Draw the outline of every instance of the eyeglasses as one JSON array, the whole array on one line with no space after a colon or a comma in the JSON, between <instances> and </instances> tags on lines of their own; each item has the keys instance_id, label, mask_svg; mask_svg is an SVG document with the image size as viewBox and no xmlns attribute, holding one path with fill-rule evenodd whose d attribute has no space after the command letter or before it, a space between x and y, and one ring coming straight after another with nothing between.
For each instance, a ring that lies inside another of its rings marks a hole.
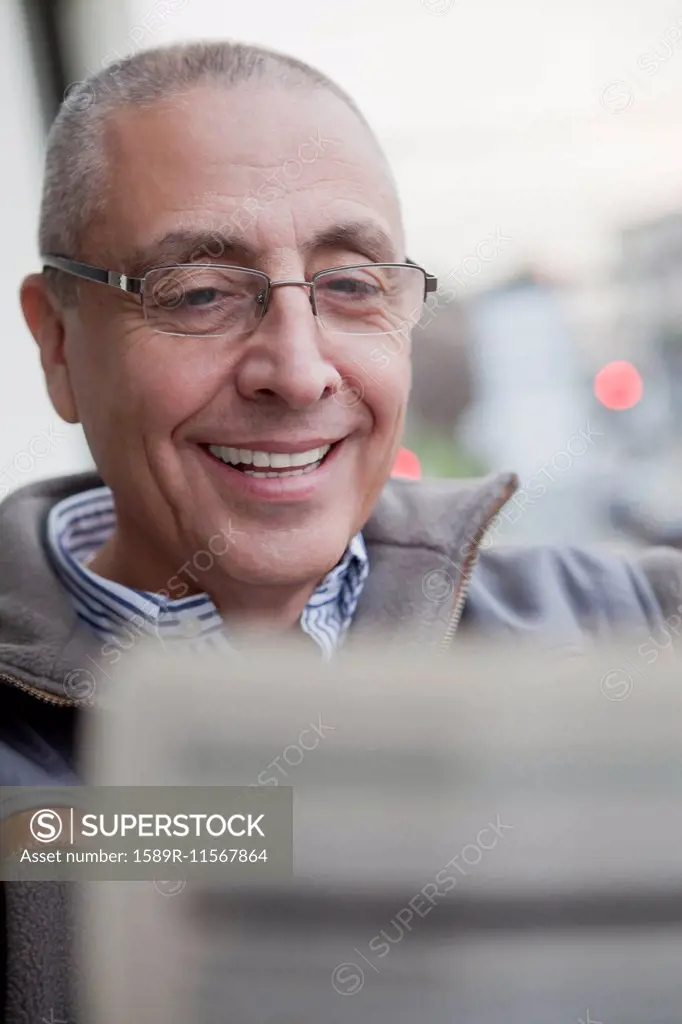
<instances>
[{"instance_id":1,"label":"eyeglasses","mask_svg":"<svg viewBox=\"0 0 682 1024\"><path fill-rule=\"evenodd\" d=\"M242 339L254 331L267 312L272 291L275 287L294 286L308 288L312 312L326 330L339 334L376 335L399 333L418 325L424 313L426 295L437 290L437 279L415 263L369 263L324 270L313 275L310 281L272 280L262 272L245 268L210 264L177 265L150 270L140 279L54 255L45 255L42 269L52 268L82 279L114 287L139 297L146 320L158 333L179 336L225 337Z\"/></svg>"}]
</instances>

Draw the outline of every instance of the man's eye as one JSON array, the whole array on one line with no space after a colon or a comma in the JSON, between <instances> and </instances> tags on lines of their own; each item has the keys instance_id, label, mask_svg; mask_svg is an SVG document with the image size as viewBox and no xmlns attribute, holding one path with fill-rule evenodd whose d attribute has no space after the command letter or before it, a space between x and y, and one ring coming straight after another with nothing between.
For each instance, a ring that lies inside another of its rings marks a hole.
<instances>
[{"instance_id":1,"label":"man's eye","mask_svg":"<svg viewBox=\"0 0 682 1024\"><path fill-rule=\"evenodd\" d=\"M342 278L335 278L325 283L326 289L337 293L346 294L352 296L362 297L375 295L379 292L379 288L374 284L366 280L361 280L351 277L346 277Z\"/></svg>"},{"instance_id":2,"label":"man's eye","mask_svg":"<svg viewBox=\"0 0 682 1024\"><path fill-rule=\"evenodd\" d=\"M205 288L190 291L185 294L185 303L190 306L195 307L208 306L217 300L220 294L218 290L214 288Z\"/></svg>"}]
</instances>

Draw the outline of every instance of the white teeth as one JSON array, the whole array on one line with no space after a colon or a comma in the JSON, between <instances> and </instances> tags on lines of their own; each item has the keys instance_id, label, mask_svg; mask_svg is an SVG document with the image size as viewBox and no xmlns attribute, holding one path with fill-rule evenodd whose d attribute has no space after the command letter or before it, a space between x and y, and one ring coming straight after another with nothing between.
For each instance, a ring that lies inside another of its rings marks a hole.
<instances>
[{"instance_id":1,"label":"white teeth","mask_svg":"<svg viewBox=\"0 0 682 1024\"><path fill-rule=\"evenodd\" d=\"M330 449L331 445L326 445L308 452L290 454L288 463L292 466L304 466L314 462L321 461Z\"/></svg>"},{"instance_id":2,"label":"white teeth","mask_svg":"<svg viewBox=\"0 0 682 1024\"><path fill-rule=\"evenodd\" d=\"M209 445L209 451L223 462L234 465L252 465L257 468L263 469L268 468L283 470L293 467L306 467L312 469L318 465L330 449L331 445L327 445L304 452L296 453L272 453L212 445ZM266 476L295 475L300 474L278 473L274 474L252 473L250 475Z\"/></svg>"}]
</instances>

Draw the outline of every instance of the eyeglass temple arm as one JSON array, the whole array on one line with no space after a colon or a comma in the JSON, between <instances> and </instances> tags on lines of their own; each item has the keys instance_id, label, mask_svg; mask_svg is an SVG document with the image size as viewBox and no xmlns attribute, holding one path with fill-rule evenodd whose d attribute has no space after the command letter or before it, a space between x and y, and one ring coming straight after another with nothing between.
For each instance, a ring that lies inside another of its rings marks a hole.
<instances>
[{"instance_id":1,"label":"eyeglass temple arm","mask_svg":"<svg viewBox=\"0 0 682 1024\"><path fill-rule=\"evenodd\" d=\"M118 272L105 270L64 257L49 255L42 256L43 269L50 268L59 270L83 279L105 284L118 288L128 293L139 294L142 289L142 279L130 277Z\"/></svg>"},{"instance_id":2,"label":"eyeglass temple arm","mask_svg":"<svg viewBox=\"0 0 682 1024\"><path fill-rule=\"evenodd\" d=\"M437 291L438 283L437 277L428 273L425 269L415 262L408 258L406 258L406 263L413 266L419 266L423 271L425 275L425 293L429 293Z\"/></svg>"}]
</instances>

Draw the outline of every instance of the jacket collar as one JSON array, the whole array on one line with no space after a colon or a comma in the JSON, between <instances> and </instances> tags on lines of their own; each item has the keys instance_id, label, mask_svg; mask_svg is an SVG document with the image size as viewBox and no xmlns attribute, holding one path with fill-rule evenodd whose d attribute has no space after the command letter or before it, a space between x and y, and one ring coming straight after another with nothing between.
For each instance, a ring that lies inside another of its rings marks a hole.
<instances>
[{"instance_id":1,"label":"jacket collar","mask_svg":"<svg viewBox=\"0 0 682 1024\"><path fill-rule=\"evenodd\" d=\"M75 493L103 485L96 473L83 473L39 482L17 490L0 505L0 676L9 676L17 684L54 704L77 704L70 694L78 693L80 687L86 692L90 671L94 676L101 641L82 624L76 615L71 601L50 564L45 543L46 520L50 509L55 503Z\"/></svg>"},{"instance_id":2,"label":"jacket collar","mask_svg":"<svg viewBox=\"0 0 682 1024\"><path fill-rule=\"evenodd\" d=\"M473 480L389 480L363 532L369 555L370 572L357 609L352 631L358 640L379 631L386 639L398 635L403 643L408 629L418 643L448 643L448 632L456 629L482 538L494 517L518 487L518 479L514 473L503 473Z\"/></svg>"},{"instance_id":3,"label":"jacket collar","mask_svg":"<svg viewBox=\"0 0 682 1024\"><path fill-rule=\"evenodd\" d=\"M503 474L472 481L421 481L389 480L363 532L371 566L347 643L376 632L403 635L408 624L420 641L447 639L448 630L454 632L480 541L490 521L519 485L514 474ZM70 599L50 566L44 540L46 519L52 505L70 495L103 485L97 473L89 472L39 482L17 490L0 505L0 681L16 685L51 703L69 705L89 702L87 696L78 700L79 693L89 694L103 671L99 657L103 643L78 620Z\"/></svg>"}]
</instances>

